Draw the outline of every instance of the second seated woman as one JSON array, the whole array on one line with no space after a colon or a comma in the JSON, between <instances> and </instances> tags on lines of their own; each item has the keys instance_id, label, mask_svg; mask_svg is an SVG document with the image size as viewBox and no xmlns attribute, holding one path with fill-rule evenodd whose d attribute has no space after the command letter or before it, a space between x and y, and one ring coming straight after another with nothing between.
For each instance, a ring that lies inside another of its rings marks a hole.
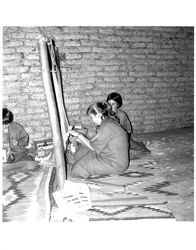
<instances>
[{"instance_id":1,"label":"second seated woman","mask_svg":"<svg viewBox=\"0 0 196 250\"><path fill-rule=\"evenodd\" d=\"M127 131L129 135L130 145L130 158L133 159L139 158L144 154L152 152L147 148L143 142L139 142L135 141L132 137L133 132L133 128L130 120L128 116L121 108L122 104L123 104L121 95L120 94L116 92L111 92L107 97L107 104L108 102L111 106L113 114L113 118L118 120L122 127Z\"/></svg>"}]
</instances>

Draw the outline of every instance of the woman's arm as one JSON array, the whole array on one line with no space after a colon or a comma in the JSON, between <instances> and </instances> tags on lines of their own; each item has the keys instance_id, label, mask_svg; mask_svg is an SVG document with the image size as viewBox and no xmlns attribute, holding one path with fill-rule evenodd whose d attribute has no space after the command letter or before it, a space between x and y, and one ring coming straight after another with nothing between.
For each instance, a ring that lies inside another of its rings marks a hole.
<instances>
[{"instance_id":1,"label":"woman's arm","mask_svg":"<svg viewBox=\"0 0 196 250\"><path fill-rule=\"evenodd\" d=\"M68 133L77 138L86 146L91 150L94 151L94 150L90 143L90 140L83 135L78 132L73 130L69 130Z\"/></svg>"},{"instance_id":2,"label":"woman's arm","mask_svg":"<svg viewBox=\"0 0 196 250\"><path fill-rule=\"evenodd\" d=\"M117 114L116 114L120 121L121 126L129 133L131 133L129 134L133 133L133 129L132 124L127 114L125 114L127 113L121 110L118 110Z\"/></svg>"},{"instance_id":3,"label":"woman's arm","mask_svg":"<svg viewBox=\"0 0 196 250\"><path fill-rule=\"evenodd\" d=\"M19 123L13 122L12 122L9 127L10 146L13 147L24 148L28 145L29 137L28 133L26 131Z\"/></svg>"},{"instance_id":4,"label":"woman's arm","mask_svg":"<svg viewBox=\"0 0 196 250\"><path fill-rule=\"evenodd\" d=\"M19 138L18 145L20 147L26 147L27 146L29 141L29 137L27 133L25 133L27 132L23 130L21 134L21 137Z\"/></svg>"}]
</instances>

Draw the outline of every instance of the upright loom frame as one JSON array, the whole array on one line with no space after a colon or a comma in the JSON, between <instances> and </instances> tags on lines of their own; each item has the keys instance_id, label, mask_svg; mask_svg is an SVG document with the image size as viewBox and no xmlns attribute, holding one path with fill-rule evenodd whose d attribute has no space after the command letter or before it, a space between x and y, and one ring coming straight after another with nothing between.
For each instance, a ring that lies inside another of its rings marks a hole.
<instances>
[{"instance_id":1,"label":"upright loom frame","mask_svg":"<svg viewBox=\"0 0 196 250\"><path fill-rule=\"evenodd\" d=\"M57 179L57 189L59 190L63 189L65 179L67 179L67 173L65 153L66 152L67 138L66 134L68 130L69 124L65 108L63 94L62 82L58 52L53 39L42 35L38 37L38 41L40 53L40 58L42 74L43 81L48 109L53 138L55 161L56 161Z\"/></svg>"}]
</instances>

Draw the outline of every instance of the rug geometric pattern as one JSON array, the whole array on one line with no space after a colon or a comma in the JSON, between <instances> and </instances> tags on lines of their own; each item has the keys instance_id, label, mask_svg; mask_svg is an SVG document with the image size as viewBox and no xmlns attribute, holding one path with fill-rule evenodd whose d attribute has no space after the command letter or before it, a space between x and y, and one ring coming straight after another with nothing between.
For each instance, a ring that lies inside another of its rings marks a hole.
<instances>
[{"instance_id":1,"label":"rug geometric pattern","mask_svg":"<svg viewBox=\"0 0 196 250\"><path fill-rule=\"evenodd\" d=\"M86 179L85 181L89 186L91 195L92 209L88 210L88 214L90 221L103 220L125 220L161 218L174 218L174 214L169 210L167 205L169 201L173 200L181 201L179 194L173 191L172 188L171 183L166 180L162 175L158 166L150 154L139 159L131 161L129 167L125 173L114 176L108 176L108 175Z\"/></svg>"},{"instance_id":2,"label":"rug geometric pattern","mask_svg":"<svg viewBox=\"0 0 196 250\"><path fill-rule=\"evenodd\" d=\"M34 170L30 171L25 170L24 168L7 170L4 167L3 176L3 194L2 199L3 211L3 215L2 222L9 222L34 221L42 219L46 216L48 212L46 208L45 186L49 185L48 184L48 179L43 177L51 174L48 173L51 171L49 168L46 169L40 166L40 167Z\"/></svg>"},{"instance_id":3,"label":"rug geometric pattern","mask_svg":"<svg viewBox=\"0 0 196 250\"><path fill-rule=\"evenodd\" d=\"M167 207L167 203L165 202L162 203L145 205L145 204L140 205L120 206L111 207L107 206L103 207L94 207L87 212L90 212L89 217L90 215L90 221L107 220L130 220L141 219L170 218L174 218L173 214L171 212Z\"/></svg>"}]
</instances>

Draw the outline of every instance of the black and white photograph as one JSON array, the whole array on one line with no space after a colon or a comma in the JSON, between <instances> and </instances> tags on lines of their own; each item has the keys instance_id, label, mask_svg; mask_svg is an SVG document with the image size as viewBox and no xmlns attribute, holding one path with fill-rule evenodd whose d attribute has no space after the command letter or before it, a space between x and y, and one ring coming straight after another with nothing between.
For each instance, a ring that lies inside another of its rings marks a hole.
<instances>
[{"instance_id":1,"label":"black and white photograph","mask_svg":"<svg viewBox=\"0 0 196 250\"><path fill-rule=\"evenodd\" d=\"M112 225L129 230L134 224L139 232L143 222L146 228L152 224L155 231L156 225L165 225L166 230L175 224L176 227L194 223L194 23L176 25L146 24L137 25L119 23L102 25L94 24L89 23L73 25L65 22L45 25L41 23L36 25L14 24L2 25L2 66L1 100L2 120L1 124L2 162L2 198L2 225L35 225L35 229L41 225L54 226L55 230L72 225L87 225L95 227L102 225Z\"/></svg>"}]
</instances>

